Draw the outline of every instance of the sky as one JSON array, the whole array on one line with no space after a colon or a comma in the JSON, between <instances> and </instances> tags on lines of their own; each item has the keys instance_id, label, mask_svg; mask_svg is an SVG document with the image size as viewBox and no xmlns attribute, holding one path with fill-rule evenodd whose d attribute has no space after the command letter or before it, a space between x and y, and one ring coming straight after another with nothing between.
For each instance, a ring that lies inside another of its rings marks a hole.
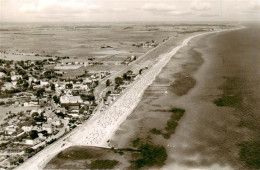
<instances>
[{"instance_id":1,"label":"sky","mask_svg":"<svg viewBox=\"0 0 260 170\"><path fill-rule=\"evenodd\" d=\"M0 0L0 22L121 22L144 21L260 21L260 0Z\"/></svg>"}]
</instances>

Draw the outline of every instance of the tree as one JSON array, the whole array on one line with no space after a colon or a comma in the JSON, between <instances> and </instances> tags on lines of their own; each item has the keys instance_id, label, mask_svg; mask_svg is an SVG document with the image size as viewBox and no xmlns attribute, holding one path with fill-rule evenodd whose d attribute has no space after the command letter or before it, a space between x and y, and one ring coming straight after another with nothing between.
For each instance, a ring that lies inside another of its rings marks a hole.
<instances>
[{"instance_id":1,"label":"tree","mask_svg":"<svg viewBox=\"0 0 260 170\"><path fill-rule=\"evenodd\" d=\"M32 84L29 86L29 90L33 90L33 86Z\"/></svg>"},{"instance_id":2,"label":"tree","mask_svg":"<svg viewBox=\"0 0 260 170\"><path fill-rule=\"evenodd\" d=\"M17 82L18 86L19 85L23 84L23 79L19 78Z\"/></svg>"},{"instance_id":3,"label":"tree","mask_svg":"<svg viewBox=\"0 0 260 170\"><path fill-rule=\"evenodd\" d=\"M143 69L140 69L139 72L140 76L142 73Z\"/></svg>"},{"instance_id":4,"label":"tree","mask_svg":"<svg viewBox=\"0 0 260 170\"><path fill-rule=\"evenodd\" d=\"M3 80L5 82L12 82L11 77L4 77Z\"/></svg>"},{"instance_id":5,"label":"tree","mask_svg":"<svg viewBox=\"0 0 260 170\"><path fill-rule=\"evenodd\" d=\"M51 90L54 91L55 91L55 86L52 82L51 84Z\"/></svg>"},{"instance_id":6,"label":"tree","mask_svg":"<svg viewBox=\"0 0 260 170\"><path fill-rule=\"evenodd\" d=\"M131 77L127 75L129 74L125 73L123 75L124 80L131 80Z\"/></svg>"},{"instance_id":7,"label":"tree","mask_svg":"<svg viewBox=\"0 0 260 170\"><path fill-rule=\"evenodd\" d=\"M66 87L70 89L74 88L73 87L73 84L66 84Z\"/></svg>"},{"instance_id":8,"label":"tree","mask_svg":"<svg viewBox=\"0 0 260 170\"><path fill-rule=\"evenodd\" d=\"M149 166L157 165L162 166L167 158L167 154L166 149L162 146L156 146L149 144L143 144L138 148L141 152L141 154L142 158L139 158L139 159L135 161L136 167L137 169L141 169L139 168L146 166L151 167Z\"/></svg>"},{"instance_id":9,"label":"tree","mask_svg":"<svg viewBox=\"0 0 260 170\"><path fill-rule=\"evenodd\" d=\"M119 77L116 77L115 80L115 84L119 85L123 84L123 78Z\"/></svg>"},{"instance_id":10,"label":"tree","mask_svg":"<svg viewBox=\"0 0 260 170\"><path fill-rule=\"evenodd\" d=\"M48 132L45 130L44 130L40 132L44 135L43 136L47 137L48 136Z\"/></svg>"},{"instance_id":11,"label":"tree","mask_svg":"<svg viewBox=\"0 0 260 170\"><path fill-rule=\"evenodd\" d=\"M89 101L94 101L95 100L95 96L93 95L87 95L87 96L86 100Z\"/></svg>"},{"instance_id":12,"label":"tree","mask_svg":"<svg viewBox=\"0 0 260 170\"><path fill-rule=\"evenodd\" d=\"M128 75L125 73L124 72L123 77L126 81L128 79Z\"/></svg>"},{"instance_id":13,"label":"tree","mask_svg":"<svg viewBox=\"0 0 260 170\"><path fill-rule=\"evenodd\" d=\"M111 83L109 79L106 81L106 87L109 87Z\"/></svg>"},{"instance_id":14,"label":"tree","mask_svg":"<svg viewBox=\"0 0 260 170\"><path fill-rule=\"evenodd\" d=\"M93 101L95 100L95 96L92 94L87 94L89 95L85 94L82 94L80 95L82 100Z\"/></svg>"},{"instance_id":15,"label":"tree","mask_svg":"<svg viewBox=\"0 0 260 170\"><path fill-rule=\"evenodd\" d=\"M97 86L99 85L99 81L98 80L94 82L96 87Z\"/></svg>"},{"instance_id":16,"label":"tree","mask_svg":"<svg viewBox=\"0 0 260 170\"><path fill-rule=\"evenodd\" d=\"M24 80L28 80L29 78L29 77L26 73L23 77Z\"/></svg>"},{"instance_id":17,"label":"tree","mask_svg":"<svg viewBox=\"0 0 260 170\"><path fill-rule=\"evenodd\" d=\"M24 160L21 156L18 160L19 163L23 163L24 161Z\"/></svg>"},{"instance_id":18,"label":"tree","mask_svg":"<svg viewBox=\"0 0 260 170\"><path fill-rule=\"evenodd\" d=\"M32 138L30 139L34 139L38 137L38 132L36 130L32 130L29 134L29 136Z\"/></svg>"},{"instance_id":19,"label":"tree","mask_svg":"<svg viewBox=\"0 0 260 170\"><path fill-rule=\"evenodd\" d=\"M65 116L66 115L62 112L56 112L55 114L59 117L64 118ZM68 109L67 108L67 110L68 110Z\"/></svg>"},{"instance_id":20,"label":"tree","mask_svg":"<svg viewBox=\"0 0 260 170\"><path fill-rule=\"evenodd\" d=\"M33 152L35 150L33 149L29 147L30 148L26 148L25 152L26 150L26 153L30 153L29 154Z\"/></svg>"},{"instance_id":21,"label":"tree","mask_svg":"<svg viewBox=\"0 0 260 170\"><path fill-rule=\"evenodd\" d=\"M23 85L24 88L28 88L29 87L29 83L27 82L26 81Z\"/></svg>"},{"instance_id":22,"label":"tree","mask_svg":"<svg viewBox=\"0 0 260 170\"><path fill-rule=\"evenodd\" d=\"M59 97L55 95L54 97L53 95L53 99L56 104L60 103L60 98Z\"/></svg>"},{"instance_id":23,"label":"tree","mask_svg":"<svg viewBox=\"0 0 260 170\"><path fill-rule=\"evenodd\" d=\"M33 114L32 112L32 117L36 117L39 116L38 112L34 112Z\"/></svg>"},{"instance_id":24,"label":"tree","mask_svg":"<svg viewBox=\"0 0 260 170\"><path fill-rule=\"evenodd\" d=\"M86 111L86 107L84 106L80 108L79 113L81 114L85 113L83 112Z\"/></svg>"},{"instance_id":25,"label":"tree","mask_svg":"<svg viewBox=\"0 0 260 170\"><path fill-rule=\"evenodd\" d=\"M38 90L37 89L36 95L38 98L42 96L45 91L45 90L46 89L42 88Z\"/></svg>"},{"instance_id":26,"label":"tree","mask_svg":"<svg viewBox=\"0 0 260 170\"><path fill-rule=\"evenodd\" d=\"M111 94L111 91L107 91L106 96L107 96Z\"/></svg>"}]
</instances>

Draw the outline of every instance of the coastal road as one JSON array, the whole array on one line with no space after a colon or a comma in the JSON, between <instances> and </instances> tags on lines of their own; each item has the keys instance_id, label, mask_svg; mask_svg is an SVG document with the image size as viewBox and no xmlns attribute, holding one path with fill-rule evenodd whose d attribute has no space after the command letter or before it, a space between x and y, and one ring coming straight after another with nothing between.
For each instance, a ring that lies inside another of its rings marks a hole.
<instances>
[{"instance_id":1,"label":"coastal road","mask_svg":"<svg viewBox=\"0 0 260 170\"><path fill-rule=\"evenodd\" d=\"M99 98L106 87L106 82L108 79L113 82L116 77L120 77L125 73L130 70L132 70L133 72L133 68L136 71L140 71L138 70L147 66L145 61L149 60L150 57L152 53L156 52L154 51L159 51L160 53L160 48L166 44L170 40L174 38L173 36L166 41L159 44L155 47L148 51L144 54L138 57L137 58L135 61L133 61L127 65L127 66L113 74L105 78L101 81L100 81L98 86L96 87L94 91L94 95ZM156 62L155 60L154 62Z\"/></svg>"}]
</instances>

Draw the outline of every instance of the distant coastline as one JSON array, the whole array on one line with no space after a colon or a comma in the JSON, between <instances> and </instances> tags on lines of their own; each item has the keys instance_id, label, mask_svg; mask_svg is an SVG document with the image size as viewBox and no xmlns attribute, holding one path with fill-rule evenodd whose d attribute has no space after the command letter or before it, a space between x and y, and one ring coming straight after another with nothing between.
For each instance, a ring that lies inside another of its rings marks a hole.
<instances>
[{"instance_id":1,"label":"distant coastline","mask_svg":"<svg viewBox=\"0 0 260 170\"><path fill-rule=\"evenodd\" d=\"M173 49L169 54L166 54L170 57L165 61L164 59L164 63L165 63L169 62L167 61L171 59L170 58L178 51L178 49L182 48L179 46L175 48L174 47L174 51ZM184 46L187 45L187 44L189 41L190 40L194 37L196 37L200 35L209 34L207 33L201 33L203 34L195 35L194 35L190 37L185 40L184 40L182 45ZM107 141L107 139L111 139L110 138L109 136L106 140L103 141Z\"/></svg>"}]
</instances>

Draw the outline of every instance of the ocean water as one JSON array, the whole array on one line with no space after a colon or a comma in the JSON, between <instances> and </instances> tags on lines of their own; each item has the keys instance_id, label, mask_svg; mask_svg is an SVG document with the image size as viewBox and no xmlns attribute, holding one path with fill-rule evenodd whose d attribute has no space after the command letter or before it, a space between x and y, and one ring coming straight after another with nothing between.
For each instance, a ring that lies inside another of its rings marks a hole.
<instances>
[{"instance_id":1,"label":"ocean water","mask_svg":"<svg viewBox=\"0 0 260 170\"><path fill-rule=\"evenodd\" d=\"M216 34L202 37L190 44L193 50L200 52L205 61L201 68L196 72L195 77L197 85L187 94L172 102L177 105L182 106L186 109L185 115L182 119L175 133L169 143L169 155L165 169L191 169L195 168L204 169L234 169L259 168L260 164L258 159L260 152L260 53L260 24L250 24L244 29ZM217 100L223 102L218 106L213 102ZM242 145L247 148L243 154L241 153Z\"/></svg>"}]
</instances>

